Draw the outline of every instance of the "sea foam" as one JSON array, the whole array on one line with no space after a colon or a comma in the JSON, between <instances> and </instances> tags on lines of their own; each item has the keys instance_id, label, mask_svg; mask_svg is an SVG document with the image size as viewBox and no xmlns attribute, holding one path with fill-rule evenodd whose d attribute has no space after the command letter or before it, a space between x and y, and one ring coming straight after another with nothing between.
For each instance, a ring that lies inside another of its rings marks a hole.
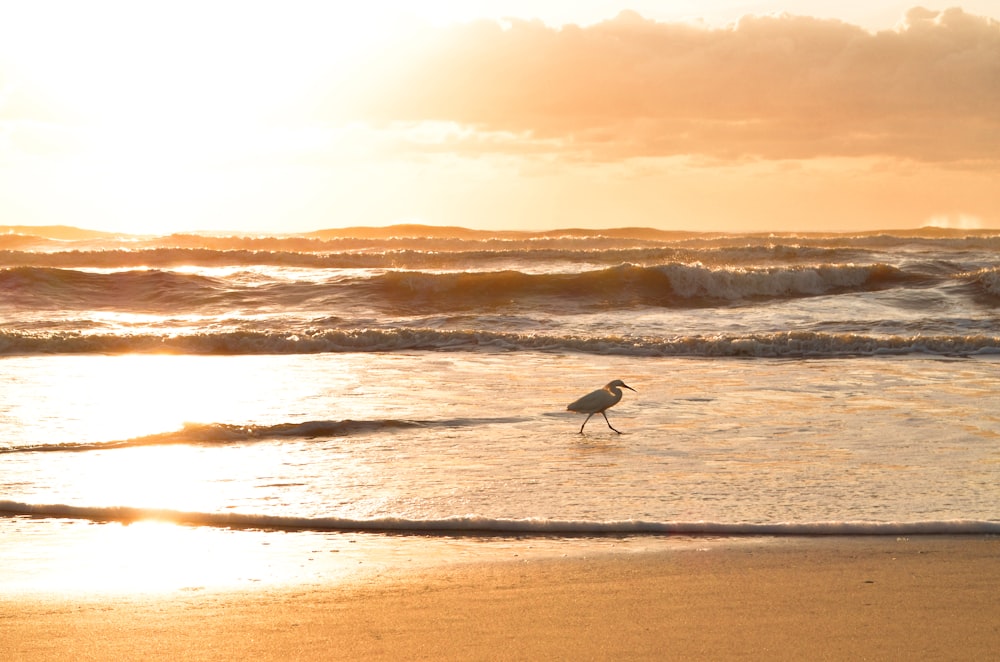
<instances>
[{"instance_id":1,"label":"sea foam","mask_svg":"<svg viewBox=\"0 0 1000 662\"><path fill-rule=\"evenodd\" d=\"M0 355L157 353L209 355L309 354L347 352L439 351L519 351L570 352L601 355L702 357L820 358L887 355L903 356L916 354L950 356L990 355L1000 353L1000 336L985 334L959 335L892 335L798 331L770 333L695 335L668 337L614 335L598 336L418 328L372 329L374 328L292 332L239 330L227 332L154 334L149 333L115 334L71 332L48 333L20 331L0 331Z\"/></svg>"}]
</instances>

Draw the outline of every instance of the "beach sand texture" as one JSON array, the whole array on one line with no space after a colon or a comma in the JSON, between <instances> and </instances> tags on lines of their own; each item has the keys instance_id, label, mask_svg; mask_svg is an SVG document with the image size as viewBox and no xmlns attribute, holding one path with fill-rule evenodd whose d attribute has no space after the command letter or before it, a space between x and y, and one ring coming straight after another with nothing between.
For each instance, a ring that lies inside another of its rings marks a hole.
<instances>
[{"instance_id":1,"label":"beach sand texture","mask_svg":"<svg viewBox=\"0 0 1000 662\"><path fill-rule=\"evenodd\" d=\"M385 576L361 585L296 586L256 591L117 597L94 600L40 598L0 600L0 658L7 660L356 660L623 659L698 660L992 660L1000 649L1000 539L991 536L929 537L792 538L759 545L708 546L701 550L459 565L403 576Z\"/></svg>"}]
</instances>

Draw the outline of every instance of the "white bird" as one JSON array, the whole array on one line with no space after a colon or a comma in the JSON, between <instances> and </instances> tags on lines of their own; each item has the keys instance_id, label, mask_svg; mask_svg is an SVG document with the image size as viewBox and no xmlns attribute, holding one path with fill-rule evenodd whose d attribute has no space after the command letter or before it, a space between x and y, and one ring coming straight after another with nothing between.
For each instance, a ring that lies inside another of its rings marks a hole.
<instances>
[{"instance_id":1,"label":"white bird","mask_svg":"<svg viewBox=\"0 0 1000 662\"><path fill-rule=\"evenodd\" d=\"M567 410L582 413L589 413L580 430L581 435L586 424L595 413L600 413L604 416L609 428L619 434L622 434L611 425L606 415L605 411L619 402L622 398L623 394L620 388L624 388L635 391L621 380L614 380L601 389L592 392L580 398L567 406Z\"/></svg>"}]
</instances>

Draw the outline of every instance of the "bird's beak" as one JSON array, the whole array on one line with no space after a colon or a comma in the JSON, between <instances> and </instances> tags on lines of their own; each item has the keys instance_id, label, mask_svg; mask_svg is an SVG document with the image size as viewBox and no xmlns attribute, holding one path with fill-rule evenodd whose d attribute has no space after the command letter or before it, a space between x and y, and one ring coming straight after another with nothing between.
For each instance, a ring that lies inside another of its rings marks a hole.
<instances>
[{"instance_id":1,"label":"bird's beak","mask_svg":"<svg viewBox=\"0 0 1000 662\"><path fill-rule=\"evenodd\" d=\"M623 384L624 387L635 392L638 392L633 388Z\"/></svg>"}]
</instances>

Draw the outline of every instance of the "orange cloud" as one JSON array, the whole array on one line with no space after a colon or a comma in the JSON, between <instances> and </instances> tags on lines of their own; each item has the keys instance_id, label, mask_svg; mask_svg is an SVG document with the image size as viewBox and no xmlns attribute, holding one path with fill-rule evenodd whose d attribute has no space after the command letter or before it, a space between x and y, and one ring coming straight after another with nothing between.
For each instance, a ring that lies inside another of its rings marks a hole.
<instances>
[{"instance_id":1,"label":"orange cloud","mask_svg":"<svg viewBox=\"0 0 1000 662\"><path fill-rule=\"evenodd\" d=\"M720 159L887 156L968 166L995 164L1000 151L1000 23L955 9L937 12L913 8L896 30L873 33L843 22L785 15L747 18L724 30L649 21L630 11L595 26L552 28L538 22L512 21L504 25L489 20L431 30L363 67L322 106L327 116L389 123L452 122L511 138L505 145L514 153L543 146L587 160L604 161L635 157L694 155ZM482 148L482 141L455 137L455 146L471 153Z\"/></svg>"}]
</instances>

